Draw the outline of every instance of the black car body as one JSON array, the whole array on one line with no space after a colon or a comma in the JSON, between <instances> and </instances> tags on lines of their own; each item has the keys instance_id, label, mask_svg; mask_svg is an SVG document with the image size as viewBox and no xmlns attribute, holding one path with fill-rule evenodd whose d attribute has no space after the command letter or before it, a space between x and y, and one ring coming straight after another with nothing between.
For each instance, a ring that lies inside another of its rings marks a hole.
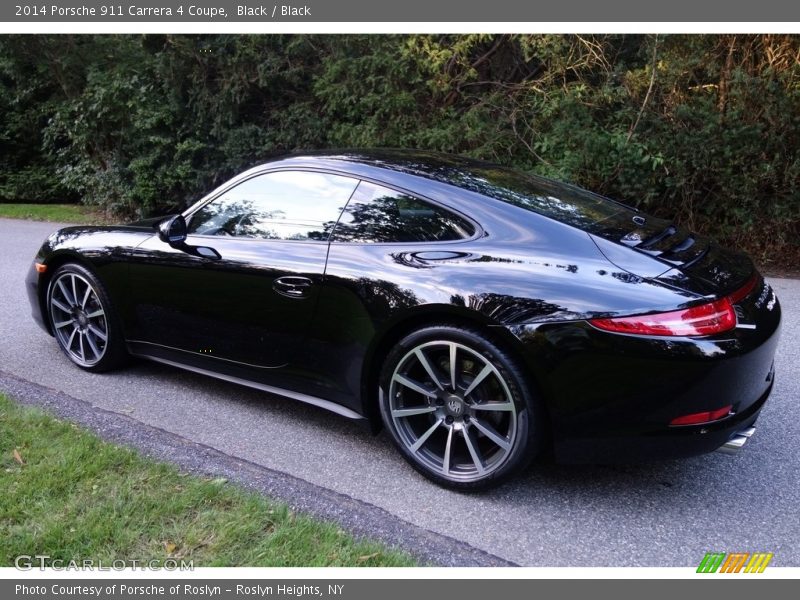
<instances>
[{"instance_id":1,"label":"black car body","mask_svg":"<svg viewBox=\"0 0 800 600\"><path fill-rule=\"evenodd\" d=\"M383 422L421 400L431 414L403 418L421 422L392 431L394 440L416 468L447 486L475 487L495 482L528 461L516 455L516 431L525 417L526 456L550 445L557 460L597 462L685 456L743 444L771 390L781 311L775 295L748 258L673 224L569 185L520 174L492 164L438 154L398 151L356 151L299 155L271 161L233 178L172 221L150 220L123 226L65 228L51 235L37 255L26 283L35 319L52 335L56 318L80 343L102 345L78 306L83 282L104 288L96 300L115 309L104 335L122 337L126 352L320 405L348 417L369 419L377 428ZM482 367L518 408L479 430L461 412L479 415L463 395ZM427 383L414 401L400 374L404 358L391 356L409 335L429 330L409 352L428 347L439 362ZM54 274L64 264L78 264L87 270L72 292L51 289ZM447 386L447 346L424 346L438 340L459 352L465 384ZM417 444L425 434L443 438L419 461ZM396 369L398 389L381 380L387 359ZM239 192L266 176L271 192ZM292 201L269 210L252 208L283 195ZM302 188L312 203L295 214L297 190ZM49 306L51 296L62 304L75 295L76 308ZM492 439L507 451L492 463ZM462 469L451 451L467 457ZM75 361L81 350L66 351Z\"/></svg>"}]
</instances>

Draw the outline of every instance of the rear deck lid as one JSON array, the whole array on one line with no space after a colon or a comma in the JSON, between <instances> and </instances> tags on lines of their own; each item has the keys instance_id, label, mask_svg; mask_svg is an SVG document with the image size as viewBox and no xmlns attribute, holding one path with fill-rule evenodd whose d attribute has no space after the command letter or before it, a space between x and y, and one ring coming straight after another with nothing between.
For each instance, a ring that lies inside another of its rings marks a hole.
<instances>
[{"instance_id":1,"label":"rear deck lid","mask_svg":"<svg viewBox=\"0 0 800 600\"><path fill-rule=\"evenodd\" d=\"M715 296L727 294L741 286L751 277L755 270L752 262L745 254L723 248L708 238L692 233L687 229L670 221L649 216L641 213L629 214L619 213L593 225L590 232L594 236L613 242L655 259L664 265L664 272L654 278L705 296Z\"/></svg>"}]
</instances>

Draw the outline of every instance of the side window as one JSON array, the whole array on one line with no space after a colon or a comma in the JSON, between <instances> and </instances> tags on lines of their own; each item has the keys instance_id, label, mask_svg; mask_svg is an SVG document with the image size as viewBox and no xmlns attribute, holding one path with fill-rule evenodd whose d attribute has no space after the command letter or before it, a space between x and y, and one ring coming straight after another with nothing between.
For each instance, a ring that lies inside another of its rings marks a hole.
<instances>
[{"instance_id":1,"label":"side window","mask_svg":"<svg viewBox=\"0 0 800 600\"><path fill-rule=\"evenodd\" d=\"M193 215L188 226L189 234L212 235L252 238L291 240L327 240L342 210L358 184L358 180L335 175L301 171L278 171L257 176L241 183L207 204Z\"/></svg>"},{"instance_id":2,"label":"side window","mask_svg":"<svg viewBox=\"0 0 800 600\"><path fill-rule=\"evenodd\" d=\"M332 239L337 242L380 243L428 241L449 241L467 238L474 234L474 228L470 223L446 210L409 195L367 182L362 181L351 198L340 218Z\"/></svg>"}]
</instances>

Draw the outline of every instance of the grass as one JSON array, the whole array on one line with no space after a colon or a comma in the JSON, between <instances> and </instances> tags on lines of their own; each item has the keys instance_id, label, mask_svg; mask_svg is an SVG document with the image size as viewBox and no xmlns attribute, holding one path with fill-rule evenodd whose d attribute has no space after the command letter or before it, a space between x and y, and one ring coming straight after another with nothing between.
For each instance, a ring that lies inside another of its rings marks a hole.
<instances>
[{"instance_id":1,"label":"grass","mask_svg":"<svg viewBox=\"0 0 800 600\"><path fill-rule=\"evenodd\" d=\"M8 204L0 203L0 217L31 220L47 221L82 224L103 224L106 220L102 213L92 208L81 205L73 204Z\"/></svg>"},{"instance_id":2,"label":"grass","mask_svg":"<svg viewBox=\"0 0 800 600\"><path fill-rule=\"evenodd\" d=\"M90 559L108 564L115 560L191 560L196 566L414 566L413 558L370 541L357 540L333 524L324 523L296 513L257 494L243 490L222 480L183 475L173 466L149 460L131 450L110 444L73 424L57 420L36 409L19 406L0 393L0 566L12 566L16 556L42 554L64 561Z\"/></svg>"}]
</instances>

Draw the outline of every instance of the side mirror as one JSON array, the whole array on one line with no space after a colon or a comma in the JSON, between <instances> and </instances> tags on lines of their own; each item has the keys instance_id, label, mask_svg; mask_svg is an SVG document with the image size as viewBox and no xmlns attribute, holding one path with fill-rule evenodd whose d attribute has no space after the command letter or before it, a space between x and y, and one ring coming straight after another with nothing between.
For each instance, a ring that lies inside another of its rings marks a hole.
<instances>
[{"instance_id":1,"label":"side mirror","mask_svg":"<svg viewBox=\"0 0 800 600\"><path fill-rule=\"evenodd\" d=\"M166 218L158 224L158 237L164 242L172 246L179 245L185 242L187 235L187 225L184 216L179 214L172 217Z\"/></svg>"},{"instance_id":2,"label":"side mirror","mask_svg":"<svg viewBox=\"0 0 800 600\"><path fill-rule=\"evenodd\" d=\"M157 225L157 230L159 239L174 248L191 255L206 259L217 260L221 259L221 255L213 248L202 246L193 246L186 244L187 234L187 225L184 217L180 214L166 218Z\"/></svg>"}]
</instances>

